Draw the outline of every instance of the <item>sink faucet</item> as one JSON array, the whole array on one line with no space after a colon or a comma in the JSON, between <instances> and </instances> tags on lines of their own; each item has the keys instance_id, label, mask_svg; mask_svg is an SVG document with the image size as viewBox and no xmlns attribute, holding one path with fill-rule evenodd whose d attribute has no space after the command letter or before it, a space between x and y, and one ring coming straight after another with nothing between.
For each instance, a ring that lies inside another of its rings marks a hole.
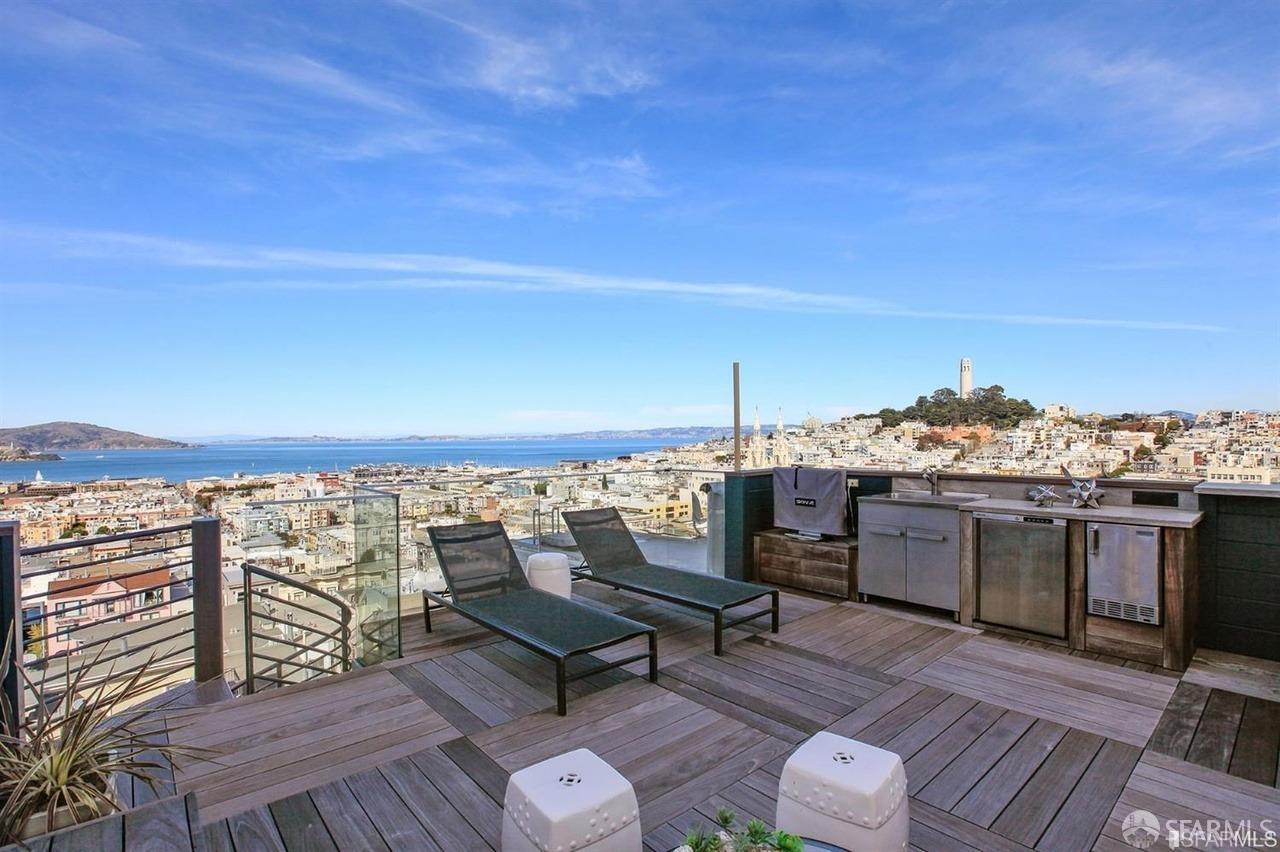
<instances>
[{"instance_id":1,"label":"sink faucet","mask_svg":"<svg viewBox=\"0 0 1280 852\"><path fill-rule=\"evenodd\" d=\"M926 467L923 472L922 476L930 485L930 493L936 497L941 494L941 490L938 479L938 471L932 467Z\"/></svg>"}]
</instances>

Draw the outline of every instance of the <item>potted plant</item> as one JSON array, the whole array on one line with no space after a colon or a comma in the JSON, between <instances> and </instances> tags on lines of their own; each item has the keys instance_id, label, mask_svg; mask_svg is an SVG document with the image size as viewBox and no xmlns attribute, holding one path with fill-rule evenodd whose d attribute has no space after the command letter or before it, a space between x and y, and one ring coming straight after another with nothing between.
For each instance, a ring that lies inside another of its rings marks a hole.
<instances>
[{"instance_id":1,"label":"potted plant","mask_svg":"<svg viewBox=\"0 0 1280 852\"><path fill-rule=\"evenodd\" d=\"M140 779L155 789L154 772L162 767L157 758L173 761L177 755L203 750L153 741L144 722L152 710L133 706L158 684L155 676L147 677L152 661L146 662L124 679L105 678L91 687L85 681L94 664L82 665L66 680L66 690L55 696L48 695L44 682L35 682L22 667L17 667L20 687L32 697L33 712L29 718L20 718L6 697L1 699L4 729L0 734L0 844L17 842L111 813L120 807L113 791L113 777L124 776ZM6 650L0 665L0 681L9 674L12 659Z\"/></svg>"},{"instance_id":2,"label":"potted plant","mask_svg":"<svg viewBox=\"0 0 1280 852\"><path fill-rule=\"evenodd\" d=\"M713 832L701 827L686 834L685 843L674 852L804 852L804 841L798 836L770 829L768 825L757 819L750 820L739 830L737 824L737 814L728 808L722 808L717 811L716 828Z\"/></svg>"}]
</instances>

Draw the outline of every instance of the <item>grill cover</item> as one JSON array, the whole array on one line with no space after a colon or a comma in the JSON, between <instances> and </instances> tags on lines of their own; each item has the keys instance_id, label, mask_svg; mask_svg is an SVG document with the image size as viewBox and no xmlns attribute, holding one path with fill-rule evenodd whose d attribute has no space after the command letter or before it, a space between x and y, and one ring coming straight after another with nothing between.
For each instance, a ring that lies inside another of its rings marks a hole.
<instances>
[{"instance_id":1,"label":"grill cover","mask_svg":"<svg viewBox=\"0 0 1280 852\"><path fill-rule=\"evenodd\" d=\"M788 529L837 536L847 535L848 530L848 506L847 475L845 470L790 467L773 468L774 526Z\"/></svg>"}]
</instances>

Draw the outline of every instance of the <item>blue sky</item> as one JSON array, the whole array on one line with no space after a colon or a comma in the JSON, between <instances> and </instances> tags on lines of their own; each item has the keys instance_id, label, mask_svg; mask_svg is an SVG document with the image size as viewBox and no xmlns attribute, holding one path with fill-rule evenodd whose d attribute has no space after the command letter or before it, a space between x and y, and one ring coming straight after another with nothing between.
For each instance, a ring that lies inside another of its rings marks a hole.
<instances>
[{"instance_id":1,"label":"blue sky","mask_svg":"<svg viewBox=\"0 0 1280 852\"><path fill-rule=\"evenodd\" d=\"M1280 5L1273 3L798 3L578 2L88 3L7 1L0 19L0 284L6 343L0 378L0 425L69 418L170 436L235 433L509 433L729 422L730 361L743 362L744 404L797 421L905 403L955 379L960 356L973 358L977 385L999 383L1016 396L1098 410L1280 406Z\"/></svg>"}]
</instances>

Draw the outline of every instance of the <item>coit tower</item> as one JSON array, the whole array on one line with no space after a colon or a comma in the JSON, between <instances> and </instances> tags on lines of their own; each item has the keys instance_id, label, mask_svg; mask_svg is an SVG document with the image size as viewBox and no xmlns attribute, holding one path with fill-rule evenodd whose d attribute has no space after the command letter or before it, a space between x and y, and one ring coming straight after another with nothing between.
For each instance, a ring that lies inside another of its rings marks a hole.
<instances>
[{"instance_id":1,"label":"coit tower","mask_svg":"<svg viewBox=\"0 0 1280 852\"><path fill-rule=\"evenodd\" d=\"M962 399L969 399L972 395L973 384L972 377L972 364L970 358L962 358L960 362L960 378L959 385L960 395Z\"/></svg>"}]
</instances>

